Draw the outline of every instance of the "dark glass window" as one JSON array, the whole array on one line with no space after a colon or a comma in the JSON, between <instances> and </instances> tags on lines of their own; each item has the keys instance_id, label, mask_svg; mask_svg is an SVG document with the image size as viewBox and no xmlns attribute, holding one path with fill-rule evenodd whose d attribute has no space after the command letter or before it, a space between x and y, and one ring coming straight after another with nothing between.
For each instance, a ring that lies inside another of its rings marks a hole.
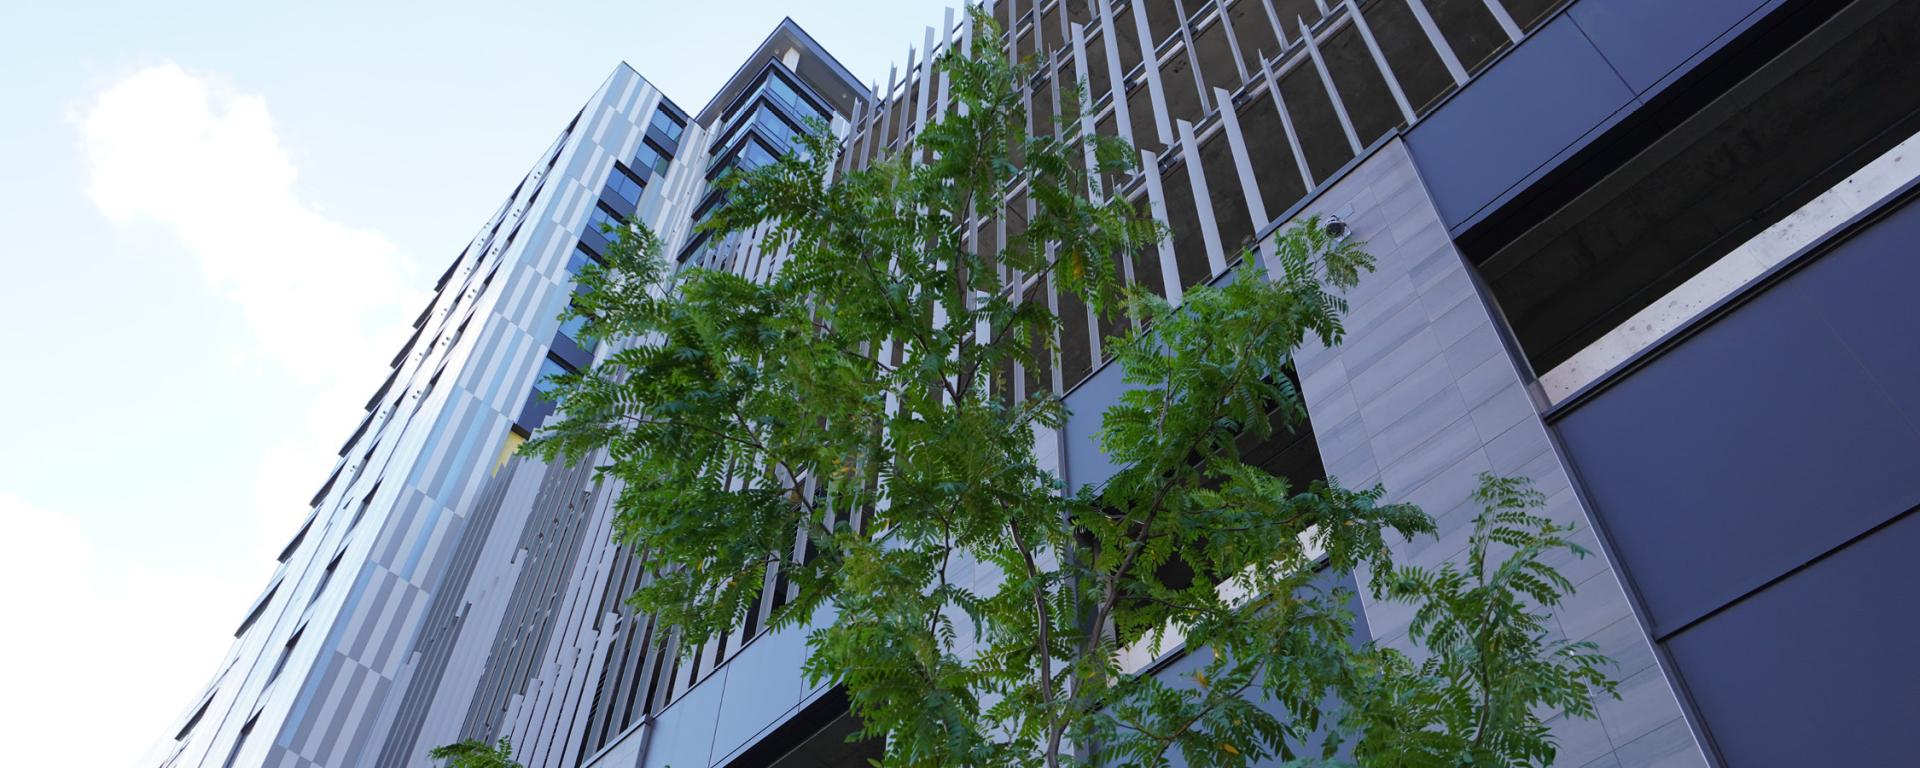
<instances>
[{"instance_id":1,"label":"dark glass window","mask_svg":"<svg viewBox=\"0 0 1920 768\"><path fill-rule=\"evenodd\" d=\"M552 379L553 377L576 372L571 367L553 357L544 358L535 383L535 391L542 393L551 392L556 386Z\"/></svg>"},{"instance_id":2,"label":"dark glass window","mask_svg":"<svg viewBox=\"0 0 1920 768\"><path fill-rule=\"evenodd\" d=\"M637 205L644 190L644 184L623 166L616 164L609 174L607 187L623 200L632 205Z\"/></svg>"},{"instance_id":3,"label":"dark glass window","mask_svg":"<svg viewBox=\"0 0 1920 768\"><path fill-rule=\"evenodd\" d=\"M643 140L635 156L632 166L650 169L653 173L664 175L672 160L672 154L657 147L649 141Z\"/></svg>"},{"instance_id":4,"label":"dark glass window","mask_svg":"<svg viewBox=\"0 0 1920 768\"><path fill-rule=\"evenodd\" d=\"M804 117L810 116L825 119L825 116L821 110L799 94L796 89L781 76L776 74L768 77L764 89L765 94L787 107L797 115Z\"/></svg>"},{"instance_id":5,"label":"dark glass window","mask_svg":"<svg viewBox=\"0 0 1920 768\"><path fill-rule=\"evenodd\" d=\"M575 250L571 255L566 269L570 274L578 276L588 263L600 263L600 258L582 245L577 245Z\"/></svg>"},{"instance_id":6,"label":"dark glass window","mask_svg":"<svg viewBox=\"0 0 1920 768\"><path fill-rule=\"evenodd\" d=\"M618 214L605 208L596 206L590 213L586 226L590 231L604 233L610 231L621 231L626 229L625 220Z\"/></svg>"},{"instance_id":7,"label":"dark glass window","mask_svg":"<svg viewBox=\"0 0 1920 768\"><path fill-rule=\"evenodd\" d=\"M776 162L777 156L774 151L770 150L759 141L750 138L738 144L738 149L720 157L714 162L717 167L702 196L703 201L721 188L720 180L734 170L748 171Z\"/></svg>"},{"instance_id":8,"label":"dark glass window","mask_svg":"<svg viewBox=\"0 0 1920 768\"><path fill-rule=\"evenodd\" d=\"M650 126L672 141L678 141L684 130L684 122L675 116L664 110L656 110L651 119Z\"/></svg>"},{"instance_id":9,"label":"dark glass window","mask_svg":"<svg viewBox=\"0 0 1920 768\"><path fill-rule=\"evenodd\" d=\"M562 321L559 330L561 334L573 341L583 349L591 350L592 346L584 336L583 330L586 321L584 317L576 315L566 315Z\"/></svg>"},{"instance_id":10,"label":"dark glass window","mask_svg":"<svg viewBox=\"0 0 1920 768\"><path fill-rule=\"evenodd\" d=\"M764 134L778 145L792 146L796 144L801 132L786 121L765 108L756 110L755 124Z\"/></svg>"}]
</instances>

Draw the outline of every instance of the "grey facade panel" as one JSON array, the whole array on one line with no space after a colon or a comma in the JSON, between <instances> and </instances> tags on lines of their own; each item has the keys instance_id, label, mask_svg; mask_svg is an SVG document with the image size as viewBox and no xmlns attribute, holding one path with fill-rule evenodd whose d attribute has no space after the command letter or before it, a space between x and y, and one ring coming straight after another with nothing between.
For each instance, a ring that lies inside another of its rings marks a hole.
<instances>
[{"instance_id":1,"label":"grey facade panel","mask_svg":"<svg viewBox=\"0 0 1920 768\"><path fill-rule=\"evenodd\" d=\"M1310 342L1295 356L1303 391L1328 474L1350 487L1385 486L1385 501L1417 504L1436 520L1437 536L1391 543L1396 561L1430 568L1463 556L1477 509L1470 497L1481 471L1525 478L1547 498L1546 517L1576 527L1590 546L1595 542L1592 516L1578 495L1521 378L1521 366L1502 341L1493 311L1478 293L1465 260L1445 236L1445 228L1405 144L1390 142L1327 190L1302 213L1342 212L1377 264L1351 292L1345 343L1330 350ZM1550 725L1563 746L1560 765L1582 765L1611 758L1628 763L1629 746L1677 723L1684 738L1640 754L1663 765L1707 765L1704 753L1689 733L1675 693L1656 668L1634 681L1631 706L1601 709L1597 722L1560 719ZM1567 639L1592 641L1614 659L1652 657L1651 641L1638 625L1614 564L1597 552L1586 559L1562 558L1552 564L1577 583L1573 597L1552 612L1554 625ZM1417 654L1407 635L1413 609L1405 604L1375 601L1362 594L1369 631L1380 643Z\"/></svg>"}]
</instances>

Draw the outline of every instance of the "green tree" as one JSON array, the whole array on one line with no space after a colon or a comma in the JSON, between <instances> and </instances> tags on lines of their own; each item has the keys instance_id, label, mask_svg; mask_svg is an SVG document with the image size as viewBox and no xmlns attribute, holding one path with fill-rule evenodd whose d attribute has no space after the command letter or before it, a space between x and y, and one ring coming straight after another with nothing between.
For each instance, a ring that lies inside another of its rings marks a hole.
<instances>
[{"instance_id":1,"label":"green tree","mask_svg":"<svg viewBox=\"0 0 1920 768\"><path fill-rule=\"evenodd\" d=\"M868 736L885 736L888 766L1105 764L1235 766L1270 757L1320 765L1347 754L1364 765L1545 765L1554 753L1541 714L1592 715L1591 693L1612 691L1591 646L1548 640L1543 613L1570 590L1541 556L1570 544L1561 529L1525 511L1536 500L1514 481L1488 479L1468 568L1428 572L1391 563L1388 538L1430 535L1433 523L1417 509L1327 480L1282 478L1241 460L1241 443L1305 425L1305 406L1289 375L1293 351L1310 338L1331 346L1342 339L1343 295L1372 265L1364 249L1308 221L1277 237L1273 275L1250 259L1223 287L1191 287L1178 305L1119 283L1117 263L1165 234L1126 202L1100 200L1100 181L1130 174L1133 151L1117 138L1030 135L1018 86L1028 72L982 41L1000 39L990 19L976 11L974 52L940 59L957 108L916 135L907 150L854 172L836 172L837 146L818 127L789 158L727 179L730 202L708 225L718 236L764 225L787 255L764 279L666 264L653 233L622 232L604 267L588 267L574 308L594 338L633 340L556 389L564 417L529 445L548 459L601 456L603 473L623 483L615 507L618 535L644 549L653 573L630 601L683 634L688 648L731 629L757 609L769 567L786 573L800 595L773 614L777 628L829 617L809 631L808 676L843 684ZM1035 453L1036 427L1058 428L1067 415L1057 397L1012 397L1011 364L1045 364L1059 320L1031 291L1043 279L1129 329L1105 343L1131 389L1104 414L1098 441L1119 470L1101 489L1067 490ZM1317 588L1316 569L1365 570L1377 598L1418 603L1413 635L1431 653L1421 662L1377 645L1351 645L1348 594ZM1208 660L1194 679L1167 681L1122 667L1122 647L1180 641ZM991 248L974 238L974 215L1007 220L1007 241ZM1001 206L1010 189L1023 189L1033 213ZM1284 704L1285 718L1256 706L1262 698ZM792 558L798 534L811 556ZM1490 564L1491 545L1512 549Z\"/></svg>"},{"instance_id":2,"label":"green tree","mask_svg":"<svg viewBox=\"0 0 1920 768\"><path fill-rule=\"evenodd\" d=\"M468 740L432 749L429 753L430 759L447 761L444 768L523 768L522 764L512 760L512 748L508 739L502 738L495 745L479 740Z\"/></svg>"}]
</instances>

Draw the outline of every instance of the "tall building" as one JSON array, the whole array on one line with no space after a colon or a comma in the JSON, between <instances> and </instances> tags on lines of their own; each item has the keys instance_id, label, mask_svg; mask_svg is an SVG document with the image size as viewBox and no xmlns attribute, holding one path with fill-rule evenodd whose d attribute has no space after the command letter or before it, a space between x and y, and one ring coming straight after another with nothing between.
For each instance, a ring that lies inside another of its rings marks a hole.
<instances>
[{"instance_id":1,"label":"tall building","mask_svg":"<svg viewBox=\"0 0 1920 768\"><path fill-rule=\"evenodd\" d=\"M1299 479L1326 474L1424 507L1440 534L1398 547L1398 558L1427 567L1461 557L1473 511L1468 495L1481 471L1528 477L1596 556L1555 563L1579 588L1554 614L1554 630L1615 657L1621 700L1600 702L1598 719L1551 722L1565 766L1900 765L1906 726L1920 720L1920 664L1906 646L1920 629L1920 579L1907 564L1920 533L1920 318L1907 299L1920 280L1915 144L1920 109L1920 4L1895 0L1000 0L993 7L1017 54L1038 67L1027 87L1034 130L1122 135L1141 149L1143 172L1101 185L1170 225L1168 241L1121 261L1125 278L1172 299L1265 252L1275 232L1308 213L1339 218L1379 261L1352 294L1346 343L1296 357L1312 426L1248 454ZM964 15L948 14L880 84L863 85L792 22L781 23L698 114L684 112L631 69L618 67L449 268L281 559L282 567L241 621L227 663L185 713L161 766L393 766L426 764L427 748L465 738L510 738L528 766L821 766L862 764L880 745L845 740L853 728L841 692L804 683L802 632L768 633L763 620L793 589L770 569L759 616L690 655L620 600L643 579L642 562L609 533L610 488L582 466L549 466L512 452L552 414L535 393L543 374L589 365L597 353L556 319L572 293L571 273L605 248L600 222L639 221L659 231L680 262L761 275L781 263L780 245L748 234L711 242L692 226L725 202L710 181L728 167L766 162L811 115L843 137L842 168L866 165L953 106L932 57L974 37ZM1036 438L1040 453L1071 487L1097 486L1114 472L1092 440L1102 412L1124 386L1101 346L1112 327L1040 279L1022 289L1066 318L1051 364L1004 372L1014 394L1061 396L1073 416ZM1405 648L1408 608L1360 599L1363 637ZM1194 661L1178 648L1130 657L1143 674L1183 675ZM998 215L973 235L982 250L1010 236ZM1031 206L1016 188L1004 205Z\"/></svg>"}]
</instances>

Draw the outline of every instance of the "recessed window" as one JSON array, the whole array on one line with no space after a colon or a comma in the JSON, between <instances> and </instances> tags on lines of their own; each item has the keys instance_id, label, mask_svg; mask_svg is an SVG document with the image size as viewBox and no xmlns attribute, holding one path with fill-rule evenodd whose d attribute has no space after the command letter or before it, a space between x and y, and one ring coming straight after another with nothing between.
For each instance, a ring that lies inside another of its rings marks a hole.
<instances>
[{"instance_id":1,"label":"recessed window","mask_svg":"<svg viewBox=\"0 0 1920 768\"><path fill-rule=\"evenodd\" d=\"M684 130L684 121L664 110L656 110L651 119L650 124L651 128L658 131L666 138L671 141L677 142Z\"/></svg>"},{"instance_id":2,"label":"recessed window","mask_svg":"<svg viewBox=\"0 0 1920 768\"><path fill-rule=\"evenodd\" d=\"M639 168L646 168L659 175L665 175L672 161L672 153L655 146L650 140L643 140L633 159L632 166Z\"/></svg>"},{"instance_id":3,"label":"recessed window","mask_svg":"<svg viewBox=\"0 0 1920 768\"><path fill-rule=\"evenodd\" d=\"M586 224L587 230L598 233L606 233L610 231L620 231L626 229L626 223L623 217L617 213L603 207L595 206L590 213Z\"/></svg>"},{"instance_id":4,"label":"recessed window","mask_svg":"<svg viewBox=\"0 0 1920 768\"><path fill-rule=\"evenodd\" d=\"M534 387L537 392L545 394L554 390L557 386L554 377L575 373L575 369L563 362L550 356L543 359Z\"/></svg>"},{"instance_id":5,"label":"recessed window","mask_svg":"<svg viewBox=\"0 0 1920 768\"><path fill-rule=\"evenodd\" d=\"M588 264L604 264L600 257L583 245L577 245L575 250L570 256L566 269L569 274L577 277Z\"/></svg>"},{"instance_id":6,"label":"recessed window","mask_svg":"<svg viewBox=\"0 0 1920 768\"><path fill-rule=\"evenodd\" d=\"M643 183L624 166L616 163L609 175L607 188L630 205L637 205L645 188Z\"/></svg>"},{"instance_id":7,"label":"recessed window","mask_svg":"<svg viewBox=\"0 0 1920 768\"><path fill-rule=\"evenodd\" d=\"M1828 23L1796 41L1776 41L1778 55L1731 59L1727 66L1752 68L1717 94L1705 87L1668 101L1634 125L1675 124L1662 135L1636 128L1619 140L1583 150L1579 170L1559 172L1460 237L1463 254L1473 261L1550 403L1564 402L1589 386L1627 370L1633 361L1750 287L1870 201L1913 176L1900 168L1920 105L1920 60L1910 54L1920 37L1920 5L1897 3L1881 7L1846 6L1847 23Z\"/></svg>"},{"instance_id":8,"label":"recessed window","mask_svg":"<svg viewBox=\"0 0 1920 768\"><path fill-rule=\"evenodd\" d=\"M585 318L575 314L569 314L562 320L559 331L565 337L573 341L583 349L591 349L591 345L584 335Z\"/></svg>"}]
</instances>

